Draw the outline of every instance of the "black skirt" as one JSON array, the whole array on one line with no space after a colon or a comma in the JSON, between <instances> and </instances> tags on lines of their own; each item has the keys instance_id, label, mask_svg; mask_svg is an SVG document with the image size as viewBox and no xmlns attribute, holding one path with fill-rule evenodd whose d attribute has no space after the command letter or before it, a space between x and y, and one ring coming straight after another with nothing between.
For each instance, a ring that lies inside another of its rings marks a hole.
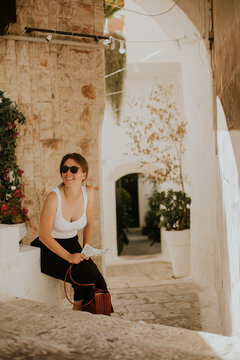
<instances>
[{"instance_id":1,"label":"black skirt","mask_svg":"<svg viewBox=\"0 0 240 360\"><path fill-rule=\"evenodd\" d=\"M48 275L58 279L64 280L67 271L70 265L70 263L59 256L46 247L37 237L36 239L32 241L30 245L33 246L40 247L41 251L41 272ZM78 264L74 264L72 268L72 277L76 282L84 284L94 283L96 287L107 291L107 286L105 281L102 275L94 262L90 259L88 260L83 260ZM70 253L81 253L82 248L78 240L77 234L75 237L66 239L55 239L62 247ZM74 284L68 275L66 281L71 283L74 290L74 300L81 300L89 297L92 290L91 287L81 286Z\"/></svg>"}]
</instances>

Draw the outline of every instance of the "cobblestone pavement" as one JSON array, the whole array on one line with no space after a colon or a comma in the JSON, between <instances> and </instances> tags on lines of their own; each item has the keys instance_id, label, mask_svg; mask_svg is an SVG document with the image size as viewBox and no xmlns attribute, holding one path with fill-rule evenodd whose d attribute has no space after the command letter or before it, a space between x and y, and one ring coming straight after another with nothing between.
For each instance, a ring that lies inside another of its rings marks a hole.
<instances>
[{"instance_id":1,"label":"cobblestone pavement","mask_svg":"<svg viewBox=\"0 0 240 360\"><path fill-rule=\"evenodd\" d=\"M138 321L143 321L149 323L166 325L176 327L180 327L192 330L201 330L200 307L196 287L188 279L174 279L170 263L157 261L149 261L145 262L119 265L108 266L106 278L112 296L112 300L115 312L113 316L127 320Z\"/></svg>"}]
</instances>

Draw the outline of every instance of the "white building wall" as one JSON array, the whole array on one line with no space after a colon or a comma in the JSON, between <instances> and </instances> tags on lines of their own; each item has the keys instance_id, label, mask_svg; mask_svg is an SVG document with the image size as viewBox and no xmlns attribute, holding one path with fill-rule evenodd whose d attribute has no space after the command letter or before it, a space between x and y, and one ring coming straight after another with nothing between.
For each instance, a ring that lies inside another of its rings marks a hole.
<instances>
[{"instance_id":1,"label":"white building wall","mask_svg":"<svg viewBox=\"0 0 240 360\"><path fill-rule=\"evenodd\" d=\"M126 174L141 171L137 165L137 160L129 151L129 140L124 129L123 121L129 113L128 107L130 99L139 97L145 99L149 97L151 91L159 84L170 85L174 85L173 93L174 99L179 110L184 114L182 81L181 64L181 49L179 42L173 41L169 42L169 38L166 34L153 19L146 17L143 18L129 12L124 12L125 19L127 66L121 114L120 126L118 126L115 116L112 112L110 105L106 102L104 121L102 127L101 151L102 153L102 168L103 212L102 216L103 220L103 229L104 247L110 249L105 257L106 264L114 263L119 260L117 256L115 187L115 181ZM140 223L143 227L145 214L148 209L148 198L151 193L149 186L144 185L144 193L142 193L142 186L139 187ZM186 191L190 193L190 187L186 183ZM151 38L152 42L134 42L137 41L147 41ZM162 187L168 189L168 184ZM164 42L153 42L159 40L160 39ZM186 173L189 172L186 165ZM136 7L137 11L142 9ZM184 38L182 34L178 36ZM117 176L120 172L122 176ZM185 147L188 148L187 142Z\"/></svg>"},{"instance_id":2,"label":"white building wall","mask_svg":"<svg viewBox=\"0 0 240 360\"><path fill-rule=\"evenodd\" d=\"M183 99L181 81L181 69L178 63L150 63L146 64L139 64L136 73L134 65L129 65L125 81L123 105L121 116L121 126L117 125L116 120L112 114L110 105L106 106L104 121L102 128L102 179L103 201L103 230L104 246L110 249L105 258L106 264L118 261L117 259L116 234L116 214L115 191L115 181L121 177L129 173L142 172L137 164L138 160L131 154L129 146L129 139L125 131L125 126L122 121L129 113L129 101L133 96L144 99L149 97L151 90L155 88L157 84L174 85L174 99L180 110L183 112ZM152 186L145 184L139 186L140 225L144 226L144 218L148 208L148 198L151 194Z\"/></svg>"},{"instance_id":3,"label":"white building wall","mask_svg":"<svg viewBox=\"0 0 240 360\"><path fill-rule=\"evenodd\" d=\"M216 266L218 298L221 316L221 326L227 335L240 333L240 311L239 307L240 281L239 265L240 243L239 241L240 237L240 184L238 164L240 163L240 132L235 130L229 132L227 126L223 109L220 100L217 98L217 139L218 143L219 179L219 187L218 191L219 201L219 210L217 215L218 224L223 224L223 228L219 227L215 252L217 256Z\"/></svg>"},{"instance_id":4,"label":"white building wall","mask_svg":"<svg viewBox=\"0 0 240 360\"><path fill-rule=\"evenodd\" d=\"M239 268L239 249L229 237L239 237L237 222L231 226L230 217L223 215L224 221L222 221L218 210L222 208L222 200L225 205L224 211L232 211L234 207L237 218L237 202L233 200L234 194L226 196L226 183L223 195L219 184L223 184L223 171L219 172L218 180L217 145L213 110L214 106L210 57L205 41L186 15L177 5L172 10L163 16L151 18L140 16L135 18L126 12L126 39L136 40L139 33L139 40L159 39L163 36L167 39L180 39L179 41L168 44L160 43L140 44L127 43L128 51L128 63L134 63L145 58L143 62L154 63L180 63L182 77L180 81L182 91L184 115L188 123L188 131L186 145L186 170L189 174L189 186L187 191L192 198L191 213L191 278L199 284L201 290L202 314L203 326L206 331L229 333L238 331L239 315L235 315L236 306L239 306L238 291L234 289L238 278ZM174 1L168 0L162 2L138 0L138 1L126 1L125 6L142 12L159 13L174 5ZM132 29L131 38L128 33L127 20L130 16ZM224 264L225 275L219 271L222 263ZM226 290L225 294L221 288L222 280ZM135 66L136 71L141 73L140 66ZM129 79L125 88L130 89ZM148 86L148 78L145 82L145 90ZM232 141L237 137L231 133ZM140 88L139 81L135 91ZM203 31L208 31L207 27L203 27ZM221 170L224 163L221 158ZM155 55L147 58L145 57L151 54ZM103 171L104 175L107 171L107 167ZM230 261L234 264L230 268ZM220 244L218 238L222 238ZM162 45L171 45L170 47ZM110 113L107 117L111 117Z\"/></svg>"}]
</instances>

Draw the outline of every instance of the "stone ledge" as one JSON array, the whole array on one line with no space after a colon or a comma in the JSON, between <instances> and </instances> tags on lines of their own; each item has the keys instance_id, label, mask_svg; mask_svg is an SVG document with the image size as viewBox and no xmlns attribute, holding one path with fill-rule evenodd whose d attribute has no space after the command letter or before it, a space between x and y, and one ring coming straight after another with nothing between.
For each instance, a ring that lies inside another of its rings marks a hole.
<instances>
[{"instance_id":1,"label":"stone ledge","mask_svg":"<svg viewBox=\"0 0 240 360\"><path fill-rule=\"evenodd\" d=\"M158 325L150 325L142 321L134 323L129 321L116 318L82 312L78 312L19 298L13 298L0 295L0 316L1 320L0 331L0 357L5 360L16 358L29 359L35 358L62 359L66 360L71 359L129 359L184 360L235 360L240 358L240 346L239 338L232 338L206 333Z\"/></svg>"}]
</instances>

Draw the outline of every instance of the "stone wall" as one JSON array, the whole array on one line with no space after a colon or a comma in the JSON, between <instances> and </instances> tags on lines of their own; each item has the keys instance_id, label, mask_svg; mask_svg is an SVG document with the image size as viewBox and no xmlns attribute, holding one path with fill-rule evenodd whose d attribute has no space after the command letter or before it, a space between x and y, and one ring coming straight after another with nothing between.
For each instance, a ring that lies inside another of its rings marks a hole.
<instances>
[{"instance_id":1,"label":"stone wall","mask_svg":"<svg viewBox=\"0 0 240 360\"><path fill-rule=\"evenodd\" d=\"M17 7L22 3L17 15L17 23L11 25L6 35L21 35L36 38L36 41L31 42L6 38L2 38L0 42L0 87L10 95L11 99L15 100L27 119L26 124L20 127L17 154L19 165L24 170L23 181L26 198L25 203L30 215L38 226L40 213L46 194L60 183L59 164L63 155L69 152L78 152L87 158L90 168L88 183L96 187L96 216L94 238L93 244L98 247L101 243L100 226L99 178L99 156L98 133L104 110L104 52L102 48L95 46L93 39L84 40L80 38L64 37L54 35L53 39L81 42L82 46L41 42L37 42L37 38L45 39L47 34L35 33L23 34L25 26L73 32L95 34L102 34L104 23L104 9L102 0L70 0L66 1L58 0L26 0L22 2L17 0ZM32 239L35 234L31 234L28 239ZM94 47L86 47L92 44Z\"/></svg>"},{"instance_id":2,"label":"stone wall","mask_svg":"<svg viewBox=\"0 0 240 360\"><path fill-rule=\"evenodd\" d=\"M239 115L240 109L240 49L239 45L240 29L240 22L239 18L240 10L240 2L232 0L227 1L223 0L215 0L213 8L214 30L213 57L213 65L216 84L216 92L222 103L229 129L240 129L240 119Z\"/></svg>"}]
</instances>

